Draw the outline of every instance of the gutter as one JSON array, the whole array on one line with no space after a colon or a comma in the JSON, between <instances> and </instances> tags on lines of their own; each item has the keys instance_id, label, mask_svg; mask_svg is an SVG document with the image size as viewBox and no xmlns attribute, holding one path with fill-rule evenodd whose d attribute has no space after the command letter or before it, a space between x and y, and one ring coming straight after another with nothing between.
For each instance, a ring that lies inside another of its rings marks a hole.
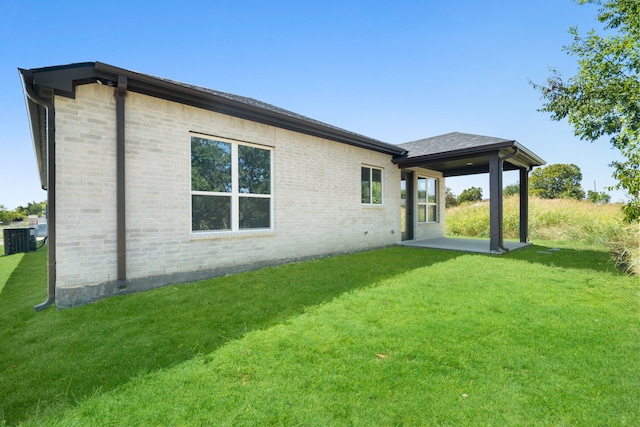
<instances>
[{"instance_id":1,"label":"gutter","mask_svg":"<svg viewBox=\"0 0 640 427\"><path fill-rule=\"evenodd\" d=\"M53 103L37 95L34 88L34 84L31 77L28 82L23 75L23 84L26 96L29 100L45 108L47 112L47 131L46 138L47 160L47 222L49 246L48 255L48 295L47 300L33 307L36 312L43 310L55 303L56 289L56 192L55 183L56 179L55 150L56 146L55 141L55 109Z\"/></svg>"},{"instance_id":2,"label":"gutter","mask_svg":"<svg viewBox=\"0 0 640 427\"><path fill-rule=\"evenodd\" d=\"M116 98L116 138L117 142L116 157L117 193L117 263L118 285L120 289L125 288L126 276L126 210L125 187L125 99L127 92L127 88L128 80L126 76L118 75L118 83L115 94Z\"/></svg>"}]
</instances>

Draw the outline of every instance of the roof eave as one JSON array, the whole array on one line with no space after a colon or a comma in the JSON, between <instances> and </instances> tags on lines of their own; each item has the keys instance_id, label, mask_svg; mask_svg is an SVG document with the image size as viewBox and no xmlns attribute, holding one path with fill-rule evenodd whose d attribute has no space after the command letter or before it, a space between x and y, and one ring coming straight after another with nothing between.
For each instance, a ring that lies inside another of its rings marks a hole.
<instances>
[{"instance_id":1,"label":"roof eave","mask_svg":"<svg viewBox=\"0 0 640 427\"><path fill-rule=\"evenodd\" d=\"M494 144L456 150L434 153L420 156L410 157L402 157L394 158L392 161L400 167L413 167L426 166L445 160L457 160L467 158L475 158L493 155L509 155L508 149L517 149L517 154L505 161L519 167L529 168L546 164L544 160L514 140L505 140Z\"/></svg>"},{"instance_id":2,"label":"roof eave","mask_svg":"<svg viewBox=\"0 0 640 427\"><path fill-rule=\"evenodd\" d=\"M128 90L221 113L326 139L395 156L402 156L407 151L399 147L370 138L317 122L308 121L220 96L175 82L128 70L100 62L86 62L61 66L24 70L36 76L36 84L52 87L56 94L73 98L75 94L75 86L79 84L92 83L98 80L105 82L117 81L118 76L126 76L128 80Z\"/></svg>"},{"instance_id":3,"label":"roof eave","mask_svg":"<svg viewBox=\"0 0 640 427\"><path fill-rule=\"evenodd\" d=\"M41 188L47 190L47 175L46 152L46 113L44 108L31 100L27 94L26 85L32 85L32 78L27 70L19 69L19 73L29 122L29 127L31 134L34 152L36 158L38 171L40 179Z\"/></svg>"},{"instance_id":4,"label":"roof eave","mask_svg":"<svg viewBox=\"0 0 640 427\"><path fill-rule=\"evenodd\" d=\"M505 141L499 143L477 147L466 148L462 149L428 154L420 156L396 158L392 161L401 166L406 166L415 163L417 164L437 160L447 159L454 157L475 156L497 152L501 149L513 146L514 141Z\"/></svg>"}]
</instances>

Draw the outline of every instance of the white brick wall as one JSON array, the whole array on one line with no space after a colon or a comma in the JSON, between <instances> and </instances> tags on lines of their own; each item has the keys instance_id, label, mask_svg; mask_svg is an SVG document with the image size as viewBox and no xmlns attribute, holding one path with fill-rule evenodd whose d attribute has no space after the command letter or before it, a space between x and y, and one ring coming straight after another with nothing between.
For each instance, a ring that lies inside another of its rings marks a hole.
<instances>
[{"instance_id":1,"label":"white brick wall","mask_svg":"<svg viewBox=\"0 0 640 427\"><path fill-rule=\"evenodd\" d=\"M95 85L78 87L78 100L59 97L55 99L56 116L57 174L56 178L57 212L57 286L112 281L116 279L116 191L115 100L112 89Z\"/></svg>"},{"instance_id":2,"label":"white brick wall","mask_svg":"<svg viewBox=\"0 0 640 427\"><path fill-rule=\"evenodd\" d=\"M130 92L126 96L125 115L126 165L127 279L143 283L146 288L195 277L200 270L204 278L216 271L230 271L248 266L333 253L361 250L397 243L400 239L400 171L388 155ZM75 99L56 97L58 156L57 194L58 202L57 286L59 292L93 284L113 283L116 279L116 149L115 98L113 88L95 84L77 86ZM274 175L273 179L274 227L272 232L191 234L190 131L273 147ZM382 207L367 207L360 204L360 167L364 164L383 168L384 199ZM443 224L416 227L416 237L443 235ZM116 292L108 289L86 294L90 299ZM444 185L442 181L441 198L444 202ZM75 304L72 296L66 304Z\"/></svg>"}]
</instances>

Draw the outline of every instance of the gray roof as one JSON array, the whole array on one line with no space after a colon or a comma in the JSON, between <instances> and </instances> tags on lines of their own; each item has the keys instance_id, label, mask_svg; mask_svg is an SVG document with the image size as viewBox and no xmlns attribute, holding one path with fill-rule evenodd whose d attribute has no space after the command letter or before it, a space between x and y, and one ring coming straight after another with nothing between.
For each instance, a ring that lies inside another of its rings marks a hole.
<instances>
[{"instance_id":1,"label":"gray roof","mask_svg":"<svg viewBox=\"0 0 640 427\"><path fill-rule=\"evenodd\" d=\"M495 137L456 132L450 133L401 144L398 146L408 151L405 156L393 160L400 167L423 167L434 170L440 171L446 176L456 176L489 172L489 160L493 154L505 159L504 170L512 170L544 165L545 161L515 140Z\"/></svg>"},{"instance_id":2,"label":"gray roof","mask_svg":"<svg viewBox=\"0 0 640 427\"><path fill-rule=\"evenodd\" d=\"M511 145L515 140L486 136L456 132L450 133L400 144L398 146L403 148L408 151L408 158L418 157L443 153L450 154L457 151L466 151L480 149L484 150L494 147L502 147L506 145Z\"/></svg>"}]
</instances>

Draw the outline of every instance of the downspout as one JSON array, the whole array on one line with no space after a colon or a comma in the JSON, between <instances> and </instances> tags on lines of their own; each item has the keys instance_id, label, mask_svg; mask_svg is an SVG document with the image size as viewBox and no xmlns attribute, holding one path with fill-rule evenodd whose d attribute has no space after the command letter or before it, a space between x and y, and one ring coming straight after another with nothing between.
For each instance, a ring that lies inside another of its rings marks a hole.
<instances>
[{"instance_id":1,"label":"downspout","mask_svg":"<svg viewBox=\"0 0 640 427\"><path fill-rule=\"evenodd\" d=\"M127 77L120 75L118 78L118 84L116 90L116 138L117 142L116 157L117 189L117 270L118 289L122 289L126 288L127 273L126 262L126 220L125 177L125 99L127 92Z\"/></svg>"},{"instance_id":2,"label":"downspout","mask_svg":"<svg viewBox=\"0 0 640 427\"><path fill-rule=\"evenodd\" d=\"M499 157L500 165L500 172L502 175L504 161L511 158L515 156L519 153L519 148L514 146L514 148L513 146L514 152L510 154L508 154L500 158ZM503 214L502 209L503 211L502 202L501 204L500 211L501 219L500 217L501 228L503 225L503 220L502 216ZM504 241L500 238L501 242L500 249L504 251L504 252L508 252L509 250L503 246ZM501 190L500 196L502 199L503 195Z\"/></svg>"},{"instance_id":3,"label":"downspout","mask_svg":"<svg viewBox=\"0 0 640 427\"><path fill-rule=\"evenodd\" d=\"M47 112L47 131L46 138L47 160L47 231L49 244L48 255L48 295L47 300L33 307L36 312L43 310L51 305L55 302L56 280L56 190L55 185L56 177L55 150L56 146L55 141L55 109L53 103L41 97L36 94L32 82L27 83L26 80L24 86L27 97L35 103L44 107Z\"/></svg>"}]
</instances>

